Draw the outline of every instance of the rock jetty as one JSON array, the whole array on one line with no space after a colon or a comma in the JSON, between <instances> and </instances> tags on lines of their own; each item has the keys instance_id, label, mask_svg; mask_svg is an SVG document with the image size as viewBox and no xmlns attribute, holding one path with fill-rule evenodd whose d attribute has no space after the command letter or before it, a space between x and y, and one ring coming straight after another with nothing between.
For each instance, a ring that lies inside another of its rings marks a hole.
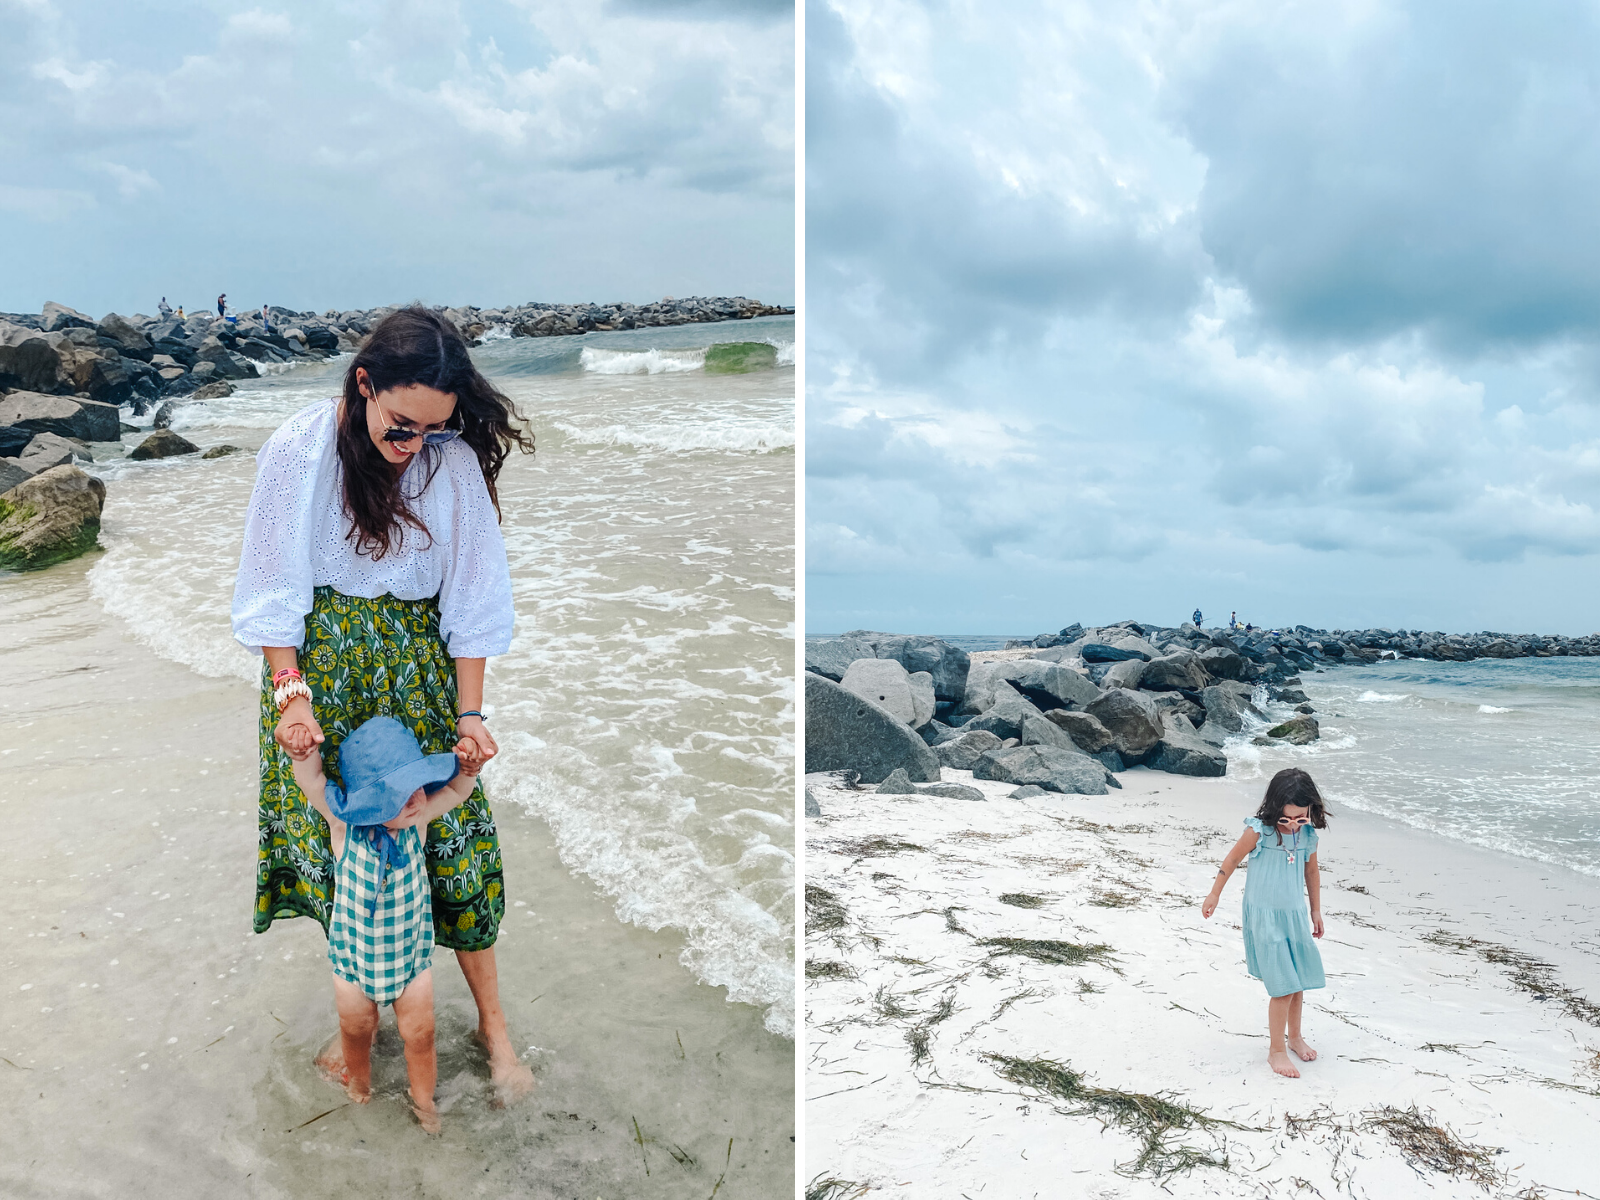
<instances>
[{"instance_id":1,"label":"rock jetty","mask_svg":"<svg viewBox=\"0 0 1600 1200\"><path fill-rule=\"evenodd\" d=\"M99 319L52 300L38 314L0 314L0 500L19 485L76 458L92 462L91 443L121 441L123 407L136 416L157 407L156 427L168 424L171 404L228 395L235 381L259 376L264 365L318 360L358 349L373 327L397 306L348 311L300 312L280 307L259 308L222 319L212 312L158 316L109 314ZM487 336L546 337L791 315L795 310L742 297L687 297L642 305L532 302L503 308L436 307L474 346ZM35 547L26 562L60 561ZM143 457L175 452L163 443L151 446ZM84 547L82 530L61 548ZM38 513L47 496L30 501L25 510Z\"/></svg>"},{"instance_id":2,"label":"rock jetty","mask_svg":"<svg viewBox=\"0 0 1600 1200\"><path fill-rule=\"evenodd\" d=\"M1306 745L1321 736L1313 707L1302 688L1299 672L1331 663L1370 664L1388 656L1447 660L1600 654L1600 634L1582 638L1484 633L1466 635L1378 629L1364 631L1203 629L1190 624L1171 628L1128 620L1098 629L1074 624L1059 632L1007 643L1003 660L975 662L964 650L937 638L859 631L806 641L806 772L850 771L861 783L880 783L902 771L911 783L939 783L941 768L1058 793L1099 794L1119 785L1115 773L1135 765L1187 776L1222 776L1227 769L1223 741L1255 729L1257 744Z\"/></svg>"}]
</instances>

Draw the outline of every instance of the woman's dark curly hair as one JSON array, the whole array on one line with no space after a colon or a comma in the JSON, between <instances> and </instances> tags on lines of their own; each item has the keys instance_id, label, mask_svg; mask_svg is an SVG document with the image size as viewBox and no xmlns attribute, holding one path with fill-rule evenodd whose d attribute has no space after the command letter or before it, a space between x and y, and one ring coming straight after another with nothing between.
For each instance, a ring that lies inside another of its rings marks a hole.
<instances>
[{"instance_id":1,"label":"woman's dark curly hair","mask_svg":"<svg viewBox=\"0 0 1600 1200\"><path fill-rule=\"evenodd\" d=\"M513 445L531 454L535 443L510 399L488 382L472 363L465 340L452 323L417 303L386 316L374 329L346 371L336 447L343 469L343 507L351 523L348 536L357 539L357 552L380 559L403 542L405 525L431 537L425 525L411 510L400 489L400 476L374 445L368 431L365 398L357 381L357 369L364 369L374 395L398 387L422 385L456 397L456 406L446 425L457 430L476 455L496 512L500 512L496 483L501 468ZM440 466L440 448L423 446L418 454L426 471L421 487L412 485L407 489L418 495Z\"/></svg>"},{"instance_id":2,"label":"woman's dark curly hair","mask_svg":"<svg viewBox=\"0 0 1600 1200\"><path fill-rule=\"evenodd\" d=\"M1310 822L1315 829L1326 829L1328 818L1326 805L1309 773L1297 768L1289 768L1277 772L1268 785L1263 801L1255 816L1262 825L1276 831L1279 845L1282 841L1282 832L1274 829L1286 806L1304 807L1309 809Z\"/></svg>"}]
</instances>

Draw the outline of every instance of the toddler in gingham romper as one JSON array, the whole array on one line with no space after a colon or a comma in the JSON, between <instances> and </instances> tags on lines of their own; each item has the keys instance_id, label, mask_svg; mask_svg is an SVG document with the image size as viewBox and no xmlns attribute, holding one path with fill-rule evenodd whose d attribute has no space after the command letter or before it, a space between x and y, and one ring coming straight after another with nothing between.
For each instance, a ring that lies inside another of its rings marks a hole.
<instances>
[{"instance_id":1,"label":"toddler in gingham romper","mask_svg":"<svg viewBox=\"0 0 1600 1200\"><path fill-rule=\"evenodd\" d=\"M424 862L424 829L428 823L466 801L483 761L474 741L463 739L453 752L424 756L413 734L395 719L379 715L366 722L343 740L339 756L343 787L326 779L318 749L293 762L294 777L309 803L328 821L336 865L334 898L328 934L345 1067L342 1079L350 1098L361 1104L370 1101L371 1047L380 1005L392 1003L405 1050L412 1103L420 1123L429 1132L438 1132L439 1120L433 1099L436 1076L431 965L434 941L430 883Z\"/></svg>"}]
</instances>

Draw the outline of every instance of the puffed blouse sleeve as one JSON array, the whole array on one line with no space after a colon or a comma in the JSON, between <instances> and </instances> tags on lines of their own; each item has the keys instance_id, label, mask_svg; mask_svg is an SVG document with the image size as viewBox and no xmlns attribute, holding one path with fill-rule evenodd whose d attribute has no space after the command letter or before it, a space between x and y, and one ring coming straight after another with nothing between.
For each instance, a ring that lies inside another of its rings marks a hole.
<instances>
[{"instance_id":1,"label":"puffed blouse sleeve","mask_svg":"<svg viewBox=\"0 0 1600 1200\"><path fill-rule=\"evenodd\" d=\"M1244 824L1247 829L1256 833L1258 837L1256 844L1246 857L1247 861L1257 856L1262 852L1266 838L1270 832L1275 834L1275 830L1270 830L1260 821L1254 817L1244 819Z\"/></svg>"},{"instance_id":2,"label":"puffed blouse sleeve","mask_svg":"<svg viewBox=\"0 0 1600 1200\"><path fill-rule=\"evenodd\" d=\"M262 646L300 648L304 639L304 620L313 603L312 543L319 476L328 468L321 440L299 420L293 420L273 434L257 455L257 474L247 512L241 556L231 610L234 637L253 653L260 654Z\"/></svg>"},{"instance_id":3,"label":"puffed blouse sleeve","mask_svg":"<svg viewBox=\"0 0 1600 1200\"><path fill-rule=\"evenodd\" d=\"M452 658L487 658L508 652L515 621L507 555L496 512L478 461L470 447L457 439L445 448L453 495L452 529L440 592L440 633Z\"/></svg>"}]
</instances>

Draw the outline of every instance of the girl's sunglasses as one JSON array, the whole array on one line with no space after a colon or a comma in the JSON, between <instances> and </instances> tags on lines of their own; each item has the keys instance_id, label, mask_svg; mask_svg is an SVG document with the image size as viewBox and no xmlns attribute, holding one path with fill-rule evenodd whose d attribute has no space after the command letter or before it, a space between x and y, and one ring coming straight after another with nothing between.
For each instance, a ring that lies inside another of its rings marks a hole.
<instances>
[{"instance_id":1,"label":"girl's sunglasses","mask_svg":"<svg viewBox=\"0 0 1600 1200\"><path fill-rule=\"evenodd\" d=\"M381 439L387 443L406 443L421 437L424 444L435 446L445 444L460 436L461 429L448 429L426 432L419 431L389 424L389 418L373 396L373 402L385 427Z\"/></svg>"}]
</instances>

